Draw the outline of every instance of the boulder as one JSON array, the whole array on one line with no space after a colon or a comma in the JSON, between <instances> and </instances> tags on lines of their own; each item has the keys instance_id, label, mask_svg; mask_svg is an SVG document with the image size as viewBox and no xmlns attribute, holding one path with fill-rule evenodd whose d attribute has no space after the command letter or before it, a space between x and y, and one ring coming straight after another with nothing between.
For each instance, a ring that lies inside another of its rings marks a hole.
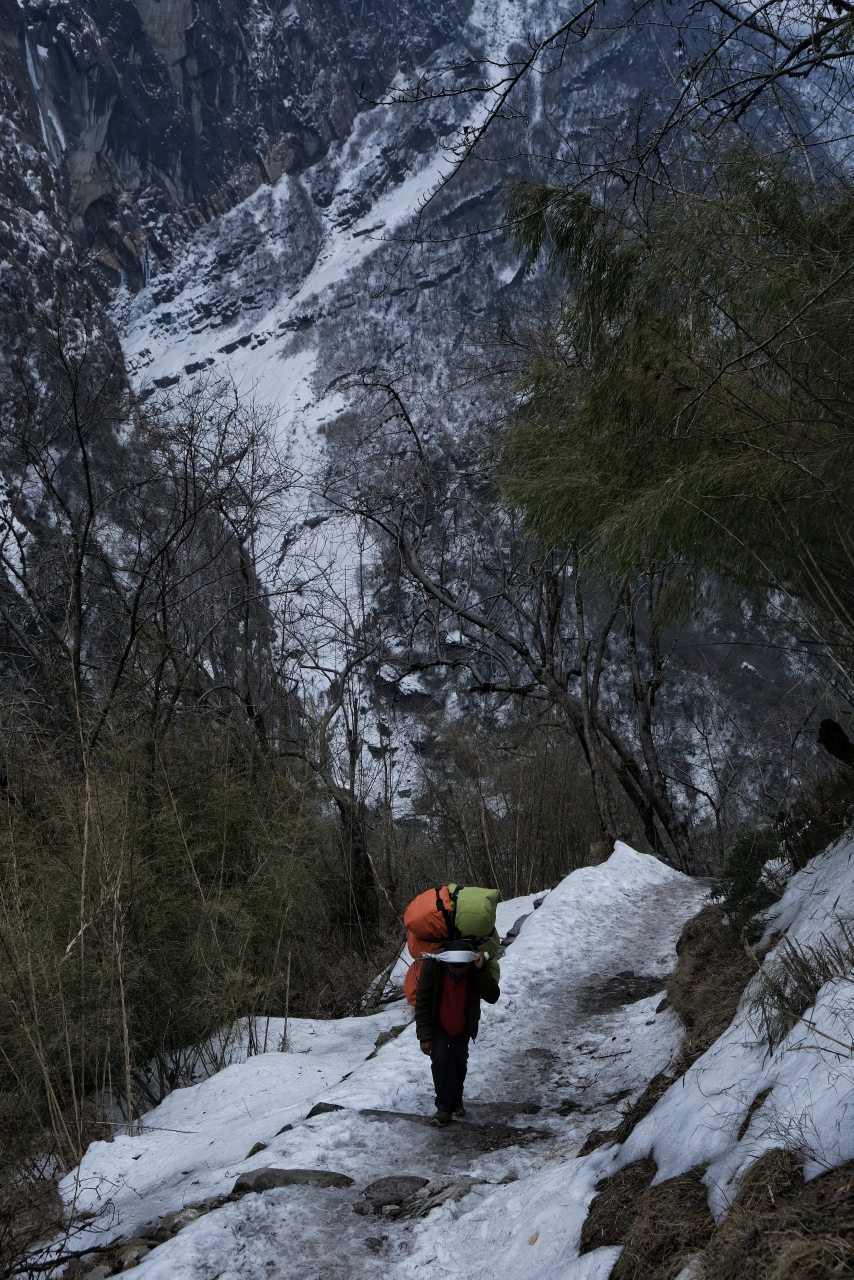
<instances>
[{"instance_id":1,"label":"boulder","mask_svg":"<svg viewBox=\"0 0 854 1280\"><path fill-rule=\"evenodd\" d=\"M233 1193L238 1194L258 1193L285 1186L307 1185L322 1188L345 1188L353 1185L353 1179L343 1174L322 1170L261 1168L242 1174L234 1184Z\"/></svg>"},{"instance_id":2,"label":"boulder","mask_svg":"<svg viewBox=\"0 0 854 1280\"><path fill-rule=\"evenodd\" d=\"M396 1038L406 1030L411 1023L407 1022L402 1024L397 1025L380 1033L376 1040L374 1050L368 1056L368 1061L375 1057L379 1049Z\"/></svg>"},{"instance_id":3,"label":"boulder","mask_svg":"<svg viewBox=\"0 0 854 1280\"><path fill-rule=\"evenodd\" d=\"M318 1102L309 1112L307 1118L312 1118L316 1116L345 1109L342 1105L325 1102Z\"/></svg>"},{"instance_id":4,"label":"boulder","mask_svg":"<svg viewBox=\"0 0 854 1280\"><path fill-rule=\"evenodd\" d=\"M120 1255L120 1260L123 1270L131 1269L136 1266L151 1252L150 1247L141 1242L134 1245L130 1248L122 1251Z\"/></svg>"},{"instance_id":5,"label":"boulder","mask_svg":"<svg viewBox=\"0 0 854 1280\"><path fill-rule=\"evenodd\" d=\"M179 1231L203 1215L203 1210L195 1206L187 1206L174 1215L171 1224L172 1231Z\"/></svg>"},{"instance_id":6,"label":"boulder","mask_svg":"<svg viewBox=\"0 0 854 1280\"><path fill-rule=\"evenodd\" d=\"M398 1206L410 1196L428 1184L428 1179L418 1176L406 1175L384 1177L368 1185L362 1193L364 1200L376 1210L380 1210L387 1206Z\"/></svg>"},{"instance_id":7,"label":"boulder","mask_svg":"<svg viewBox=\"0 0 854 1280\"><path fill-rule=\"evenodd\" d=\"M501 945L504 946L510 945L517 937L524 923L528 918L530 913L526 913L518 918L507 933L505 938L501 939Z\"/></svg>"},{"instance_id":8,"label":"boulder","mask_svg":"<svg viewBox=\"0 0 854 1280\"><path fill-rule=\"evenodd\" d=\"M459 1201L469 1194L476 1180L469 1177L465 1176L449 1180L442 1184L437 1183L430 1191L417 1193L402 1206L401 1216L414 1217L425 1217L435 1208L449 1201Z\"/></svg>"}]
</instances>

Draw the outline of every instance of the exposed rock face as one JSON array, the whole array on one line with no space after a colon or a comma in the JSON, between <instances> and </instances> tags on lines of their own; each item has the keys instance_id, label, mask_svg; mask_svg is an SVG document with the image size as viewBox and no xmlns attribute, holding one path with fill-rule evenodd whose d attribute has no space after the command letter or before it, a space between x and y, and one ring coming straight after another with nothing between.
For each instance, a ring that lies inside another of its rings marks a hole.
<instances>
[{"instance_id":1,"label":"exposed rock face","mask_svg":"<svg viewBox=\"0 0 854 1280\"><path fill-rule=\"evenodd\" d=\"M21 305L27 297L46 296L52 290L55 264L65 256L72 261L72 243L66 232L66 214L61 192L58 172L53 163L40 128L40 118L25 59L17 48L12 23L21 17L14 0L0 0L0 259L0 286L5 294Z\"/></svg>"},{"instance_id":2,"label":"exposed rock face","mask_svg":"<svg viewBox=\"0 0 854 1280\"><path fill-rule=\"evenodd\" d=\"M398 71L424 61L431 50L453 38L465 20L468 0L431 0L415 5L378 0L366 16L363 5L300 0L290 4L267 0L0 0L1 97L5 134L3 203L45 211L58 232L66 223L85 246L93 245L113 287L124 277L133 288L147 278L154 262L166 262L192 229L232 207L264 183L273 183L284 173L297 174L323 157L333 141L346 138L366 97L379 93Z\"/></svg>"},{"instance_id":3,"label":"exposed rock face","mask_svg":"<svg viewBox=\"0 0 854 1280\"><path fill-rule=\"evenodd\" d=\"M330 1171L320 1170L261 1168L242 1174L235 1183L233 1190L235 1194L259 1193L281 1187L290 1186L311 1186L321 1188L346 1188L353 1185L353 1179L346 1175Z\"/></svg>"},{"instance_id":4,"label":"exposed rock face","mask_svg":"<svg viewBox=\"0 0 854 1280\"><path fill-rule=\"evenodd\" d=\"M509 40L553 23L558 9L547 0L501 0L475 8L470 0L10 0L0 0L0 251L6 263L0 285L14 299L47 295L83 254L93 309L109 308L136 385L169 386L208 367L219 377L236 347L264 348L265 369L295 360L304 371L312 348L313 384L322 388L349 371L397 358L412 328L430 370L445 367L449 350L466 343L485 302L517 288L519 265L497 230L502 184L514 165L470 165L450 196L432 205L422 253L401 252L396 228L443 168L443 145L478 106L475 100L446 97L408 109L371 106L397 75L416 77L435 66L506 55ZM630 52L578 49L564 71L548 80L549 114L585 127L601 112L624 111L649 84L658 49L633 39ZM508 124L499 150L511 157L532 143L523 121ZM264 393L277 401L301 398L282 395L278 374ZM327 257L341 264L324 268L316 292L306 286ZM476 224L492 234L468 240ZM343 252L349 238L364 253Z\"/></svg>"}]
</instances>

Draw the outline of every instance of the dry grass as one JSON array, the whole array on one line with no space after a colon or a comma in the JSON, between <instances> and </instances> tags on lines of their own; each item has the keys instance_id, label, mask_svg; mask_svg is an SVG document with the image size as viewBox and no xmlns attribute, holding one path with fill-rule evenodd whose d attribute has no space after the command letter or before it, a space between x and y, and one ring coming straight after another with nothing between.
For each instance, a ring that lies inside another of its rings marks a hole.
<instances>
[{"instance_id":1,"label":"dry grass","mask_svg":"<svg viewBox=\"0 0 854 1280\"><path fill-rule=\"evenodd\" d=\"M726 1219L715 1232L704 1258L700 1274L704 1280L829 1280L854 1276L854 1161L846 1164L804 1185L799 1159L791 1153L776 1149L760 1158L745 1175Z\"/></svg>"},{"instance_id":2,"label":"dry grass","mask_svg":"<svg viewBox=\"0 0 854 1280\"><path fill-rule=\"evenodd\" d=\"M63 1228L63 1206L54 1180L37 1176L10 1182L0 1189L0 1280L5 1280L26 1271L26 1260L38 1244L50 1238Z\"/></svg>"},{"instance_id":3,"label":"dry grass","mask_svg":"<svg viewBox=\"0 0 854 1280\"><path fill-rule=\"evenodd\" d=\"M739 929L725 923L723 908L710 904L685 925L677 945L677 964L667 983L667 1002L679 1014L686 1028L686 1034L674 1075L682 1074L726 1029L733 1019L746 984L757 971L757 962L746 954Z\"/></svg>"},{"instance_id":4,"label":"dry grass","mask_svg":"<svg viewBox=\"0 0 854 1280\"><path fill-rule=\"evenodd\" d=\"M623 1251L611 1274L611 1280L673 1280L692 1258L699 1257L698 1280L834 1280L854 1277L854 1160L804 1185L800 1158L789 1152L777 1150L765 1154L745 1175L725 1220L716 1228L710 1214L700 1168L652 1187L656 1167L651 1157L628 1166L600 1185L582 1230L581 1253L605 1245L623 1245ZM677 946L678 964L667 985L668 1001L685 1023L686 1036L672 1075L661 1073L626 1111L617 1129L590 1134L583 1152L607 1142L623 1142L673 1082L731 1023L745 986L756 971L756 962L745 952L739 930L724 923L722 908L710 905L686 924ZM766 1089L755 1096L741 1131L768 1096Z\"/></svg>"},{"instance_id":5,"label":"dry grass","mask_svg":"<svg viewBox=\"0 0 854 1280\"><path fill-rule=\"evenodd\" d=\"M657 1169L652 1157L630 1164L601 1184L582 1229L581 1254L604 1245L623 1245L622 1253L611 1274L611 1280L673 1280L690 1259L699 1257L697 1280L839 1280L854 1277L854 1160L804 1185L800 1159L790 1152L774 1150L761 1157L744 1176L726 1219L716 1228L707 1205L707 1192L700 1167L655 1186L650 1185Z\"/></svg>"},{"instance_id":6,"label":"dry grass","mask_svg":"<svg viewBox=\"0 0 854 1280\"><path fill-rule=\"evenodd\" d=\"M613 1142L624 1143L637 1124L651 1111L673 1082L674 1077L663 1072L658 1074L651 1080L637 1100L626 1108L619 1124L613 1132Z\"/></svg>"},{"instance_id":7,"label":"dry grass","mask_svg":"<svg viewBox=\"0 0 854 1280\"><path fill-rule=\"evenodd\" d=\"M581 1252L586 1252L604 1245L623 1245L623 1251L612 1272L612 1280L672 1280L713 1234L714 1225L707 1203L707 1190L701 1181L702 1169L695 1169L654 1186L650 1185L656 1171L655 1161L649 1158L627 1166L601 1184L582 1229Z\"/></svg>"},{"instance_id":8,"label":"dry grass","mask_svg":"<svg viewBox=\"0 0 854 1280\"><path fill-rule=\"evenodd\" d=\"M751 1008L761 1024L769 1052L779 1045L805 1012L812 1007L821 988L834 978L848 976L854 968L854 930L849 922L838 918L835 922L836 938L820 934L818 945L800 945L785 938L763 971Z\"/></svg>"},{"instance_id":9,"label":"dry grass","mask_svg":"<svg viewBox=\"0 0 854 1280\"><path fill-rule=\"evenodd\" d=\"M624 1242L623 1252L612 1272L612 1280L673 1280L711 1236L714 1226L707 1202L707 1189L701 1181L702 1167L648 1188L638 1200L636 1214Z\"/></svg>"},{"instance_id":10,"label":"dry grass","mask_svg":"<svg viewBox=\"0 0 854 1280\"><path fill-rule=\"evenodd\" d=\"M637 1211L638 1198L649 1186L657 1170L654 1160L649 1157L626 1166L601 1184L582 1227L580 1253L584 1254L602 1246L622 1244L628 1233Z\"/></svg>"}]
</instances>

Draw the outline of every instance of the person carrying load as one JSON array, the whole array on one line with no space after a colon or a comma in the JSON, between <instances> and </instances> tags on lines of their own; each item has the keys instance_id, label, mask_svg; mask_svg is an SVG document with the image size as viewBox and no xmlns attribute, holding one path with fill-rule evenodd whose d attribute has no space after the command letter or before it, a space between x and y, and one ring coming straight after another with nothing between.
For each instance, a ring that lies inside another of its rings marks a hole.
<instances>
[{"instance_id":1,"label":"person carrying load","mask_svg":"<svg viewBox=\"0 0 854 1280\"><path fill-rule=\"evenodd\" d=\"M430 1056L436 1099L436 1113L431 1123L444 1128L455 1114L464 1116L463 1093L470 1041L477 1037L482 999L493 1004L499 999L499 941L495 925L498 890L451 884L421 894L410 903L404 915L409 952L415 958L406 975L405 990L408 1001L415 1007L416 1032L422 1052Z\"/></svg>"},{"instance_id":2,"label":"person carrying load","mask_svg":"<svg viewBox=\"0 0 854 1280\"><path fill-rule=\"evenodd\" d=\"M469 1042L476 1038L480 1019L481 1000L494 1005L499 999L501 989L490 971L487 953L476 950L466 941L448 943L446 949L430 954L431 963L422 964L416 992L416 1033L422 1053L430 1056L435 1093L436 1114L430 1122L438 1128L450 1124L453 1115L464 1116L463 1091L467 1070Z\"/></svg>"}]
</instances>

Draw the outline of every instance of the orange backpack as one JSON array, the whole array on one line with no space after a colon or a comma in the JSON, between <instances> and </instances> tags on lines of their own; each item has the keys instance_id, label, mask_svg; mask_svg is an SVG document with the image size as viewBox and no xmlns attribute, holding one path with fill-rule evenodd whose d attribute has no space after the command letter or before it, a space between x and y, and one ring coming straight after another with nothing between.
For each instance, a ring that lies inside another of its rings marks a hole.
<instances>
[{"instance_id":1,"label":"orange backpack","mask_svg":"<svg viewBox=\"0 0 854 1280\"><path fill-rule=\"evenodd\" d=\"M423 961L420 957L427 953L436 951L442 943L459 935L454 922L457 896L462 886L455 886L452 893L447 885L425 891L412 900L405 911L403 921L407 931L407 944L409 952L415 959L406 972L404 983L404 993L409 1004L414 1007L418 982Z\"/></svg>"},{"instance_id":2,"label":"orange backpack","mask_svg":"<svg viewBox=\"0 0 854 1280\"><path fill-rule=\"evenodd\" d=\"M490 958L490 971L497 982L501 972L495 958L499 948L499 939L495 927L495 909L498 897L498 891L452 884L428 890L417 896L406 909L403 920L407 931L407 947L413 959L405 975L404 992L410 1005L415 1006L417 986L425 954L436 951L442 943L465 936L480 945ZM464 936L457 922L458 914L466 931Z\"/></svg>"},{"instance_id":3,"label":"orange backpack","mask_svg":"<svg viewBox=\"0 0 854 1280\"><path fill-rule=\"evenodd\" d=\"M442 942L453 938L458 932L453 924L458 888L452 894L446 885L422 893L410 902L404 914L403 923L407 930L407 943L409 952L415 959L406 972L404 983L404 993L409 1004L414 1007L418 982L423 962L420 958L424 953L436 951Z\"/></svg>"},{"instance_id":4,"label":"orange backpack","mask_svg":"<svg viewBox=\"0 0 854 1280\"><path fill-rule=\"evenodd\" d=\"M455 887L455 891L452 896L447 885L442 887L425 891L411 901L404 914L403 923L410 935L420 940L446 940L455 937L454 916L459 888ZM410 943L410 951L413 956L417 956L424 947L414 951Z\"/></svg>"},{"instance_id":5,"label":"orange backpack","mask_svg":"<svg viewBox=\"0 0 854 1280\"><path fill-rule=\"evenodd\" d=\"M424 961L420 959L416 959L410 965L406 972L404 980L404 993L409 1004L414 1008L416 1001L417 987L422 965Z\"/></svg>"}]
</instances>

